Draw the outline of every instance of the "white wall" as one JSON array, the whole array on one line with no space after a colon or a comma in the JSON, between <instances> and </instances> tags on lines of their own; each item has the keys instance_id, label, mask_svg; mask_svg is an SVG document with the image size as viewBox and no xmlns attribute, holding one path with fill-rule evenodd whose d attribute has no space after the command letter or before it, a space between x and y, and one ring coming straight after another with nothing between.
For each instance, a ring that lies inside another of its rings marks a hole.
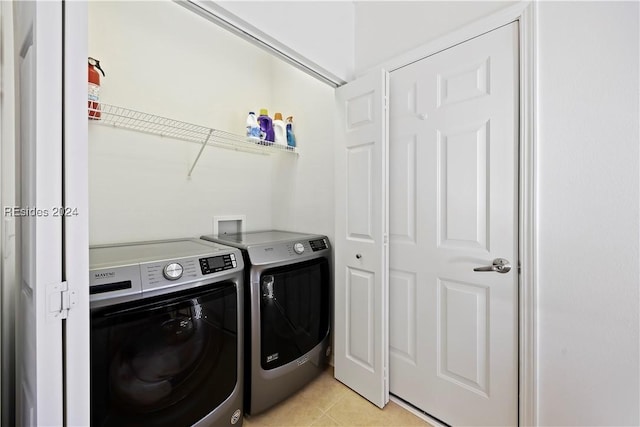
<instances>
[{"instance_id":1,"label":"white wall","mask_svg":"<svg viewBox=\"0 0 640 427\"><path fill-rule=\"evenodd\" d=\"M540 425L639 425L639 268L639 136L638 125L639 81L639 3L585 2L542 2L539 6L539 113L538 120L539 228L538 267L539 295L539 419Z\"/></svg>"},{"instance_id":2,"label":"white wall","mask_svg":"<svg viewBox=\"0 0 640 427\"><path fill-rule=\"evenodd\" d=\"M100 59L107 76L102 79L101 101L108 103L189 122L213 127L243 135L247 111L265 107L273 114L277 111L296 116L299 145L303 154L316 134L322 134L327 124L305 114L311 101L320 105L333 98L333 89L291 67L287 72L291 80L296 82L295 95L284 95L286 106L278 102L284 82L273 74L287 68L259 49L172 2L91 2L89 6L89 55ZM92 124L89 129L90 191L90 244L202 235L212 232L212 217L220 215L245 214L247 231L274 228L274 209L278 216L278 225L292 223L298 206L322 207L333 200L327 193L318 198L309 197L292 200L288 194L273 193L275 174L285 165L292 181L307 182L307 168L300 168L296 157L283 154L268 156L211 148L205 150L190 180L186 175L200 147L195 144ZM305 231L323 233L330 229L324 225L301 221ZM295 209L283 211L276 206L289 204Z\"/></svg>"},{"instance_id":3,"label":"white wall","mask_svg":"<svg viewBox=\"0 0 640 427\"><path fill-rule=\"evenodd\" d=\"M370 68L409 50L418 47L461 27L512 5L516 1L356 1L355 6L355 74L360 75Z\"/></svg>"},{"instance_id":4,"label":"white wall","mask_svg":"<svg viewBox=\"0 0 640 427\"><path fill-rule=\"evenodd\" d=\"M325 84L303 73L280 61L273 59L273 87L278 95L277 105L284 111L296 111L294 118L296 137L299 141L300 156L296 159L289 156L280 155L274 159L273 192L273 209L272 219L275 228L303 232L311 230L326 235L333 241L334 229L334 193L333 144L334 90Z\"/></svg>"},{"instance_id":5,"label":"white wall","mask_svg":"<svg viewBox=\"0 0 640 427\"><path fill-rule=\"evenodd\" d=\"M350 81L354 75L354 6L352 1L222 1L215 4L227 11L226 15L231 16L233 20L240 20L258 29L292 51L315 63L344 81Z\"/></svg>"}]
</instances>

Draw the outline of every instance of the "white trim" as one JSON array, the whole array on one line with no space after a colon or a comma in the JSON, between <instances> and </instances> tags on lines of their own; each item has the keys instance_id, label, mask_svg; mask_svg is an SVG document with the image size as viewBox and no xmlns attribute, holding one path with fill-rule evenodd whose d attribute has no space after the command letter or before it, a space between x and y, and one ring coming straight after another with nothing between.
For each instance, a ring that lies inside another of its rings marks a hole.
<instances>
[{"instance_id":1,"label":"white trim","mask_svg":"<svg viewBox=\"0 0 640 427\"><path fill-rule=\"evenodd\" d=\"M66 208L77 209L77 215L64 216L64 271L70 294L75 295L65 324L66 338L64 343L65 361L65 421L68 426L90 425L90 342L89 277L89 201L88 178L88 128L86 96L86 62L88 39L87 2L65 1L63 5L64 19L64 130L63 134L64 164L63 176L64 196L63 204Z\"/></svg>"},{"instance_id":2,"label":"white trim","mask_svg":"<svg viewBox=\"0 0 640 427\"><path fill-rule=\"evenodd\" d=\"M509 23L519 19L522 15L524 10L531 4L531 0L524 0L487 17L483 18L463 27L398 56L378 64L362 73L363 74L382 68L391 72L434 54L481 35Z\"/></svg>"},{"instance_id":3,"label":"white trim","mask_svg":"<svg viewBox=\"0 0 640 427\"><path fill-rule=\"evenodd\" d=\"M520 142L519 235L519 246L521 271L520 275L519 316L519 426L537 426L537 330L536 326L537 316L537 252L537 187L536 183L537 175L536 113L537 103L536 81L537 75L537 48L536 44L537 34L536 21L537 3L534 2L524 9L519 19L520 27Z\"/></svg>"},{"instance_id":4,"label":"white trim","mask_svg":"<svg viewBox=\"0 0 640 427\"><path fill-rule=\"evenodd\" d=\"M536 117L537 100L536 83L537 56L536 51L536 2L522 1L488 17L484 18L406 53L377 65L374 69L384 68L392 72L417 61L512 22L519 21L520 82L519 99L520 120L519 165L519 258L521 270L519 296L519 384L518 409L520 426L537 426L537 332L536 328L537 312L537 277L536 273L537 243L536 213L537 209L536 184L537 175ZM426 418L410 406L393 399L392 400L433 424L435 420Z\"/></svg>"}]
</instances>

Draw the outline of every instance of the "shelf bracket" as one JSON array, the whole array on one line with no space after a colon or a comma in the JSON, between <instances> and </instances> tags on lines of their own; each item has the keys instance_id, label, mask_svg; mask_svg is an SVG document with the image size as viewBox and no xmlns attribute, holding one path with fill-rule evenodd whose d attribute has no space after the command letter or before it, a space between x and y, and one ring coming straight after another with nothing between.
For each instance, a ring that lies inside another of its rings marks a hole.
<instances>
[{"instance_id":1,"label":"shelf bracket","mask_svg":"<svg viewBox=\"0 0 640 427\"><path fill-rule=\"evenodd\" d=\"M206 139L204 140L195 160L188 173L188 178L191 178L192 173L198 161L201 156L203 151L207 145L212 136L213 132L213 129L210 129Z\"/></svg>"}]
</instances>

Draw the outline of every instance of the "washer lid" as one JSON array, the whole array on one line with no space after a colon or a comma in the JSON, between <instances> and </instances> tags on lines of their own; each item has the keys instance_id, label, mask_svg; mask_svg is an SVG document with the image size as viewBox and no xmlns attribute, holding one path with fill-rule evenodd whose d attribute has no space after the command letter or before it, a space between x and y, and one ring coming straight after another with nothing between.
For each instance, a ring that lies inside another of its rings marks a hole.
<instances>
[{"instance_id":1,"label":"washer lid","mask_svg":"<svg viewBox=\"0 0 640 427\"><path fill-rule=\"evenodd\" d=\"M128 243L124 244L102 245L90 247L90 269L106 268L133 265L145 262L161 261L189 257L213 256L232 251L233 249L223 245L198 239L177 239L170 240Z\"/></svg>"}]
</instances>

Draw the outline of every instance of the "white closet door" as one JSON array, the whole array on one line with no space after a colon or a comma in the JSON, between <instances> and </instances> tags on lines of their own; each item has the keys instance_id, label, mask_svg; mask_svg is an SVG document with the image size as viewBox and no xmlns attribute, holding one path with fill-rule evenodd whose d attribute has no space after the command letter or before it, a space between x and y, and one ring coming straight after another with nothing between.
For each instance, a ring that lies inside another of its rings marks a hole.
<instances>
[{"instance_id":1,"label":"white closet door","mask_svg":"<svg viewBox=\"0 0 640 427\"><path fill-rule=\"evenodd\" d=\"M388 187L387 164L388 137L387 130L388 117L386 105L388 82L388 74L383 70L365 76L337 89L336 96L337 126L335 156L335 191L336 227L334 247L335 255L335 318L334 327L335 349L335 377L378 406L383 407L388 401L388 305L388 249L387 245L388 205L386 196Z\"/></svg>"},{"instance_id":2,"label":"white closet door","mask_svg":"<svg viewBox=\"0 0 640 427\"><path fill-rule=\"evenodd\" d=\"M61 306L62 256L62 217L54 215L53 208L62 206L62 134L62 85L63 9L60 1L42 2L14 2L18 82L16 94L19 114L18 137L20 155L20 206L26 211L17 211L21 249L21 276L17 314L18 330L16 340L18 377L16 387L18 410L16 416L17 426L52 426L63 425L63 375L62 318L55 312Z\"/></svg>"},{"instance_id":3,"label":"white closet door","mask_svg":"<svg viewBox=\"0 0 640 427\"><path fill-rule=\"evenodd\" d=\"M390 132L390 364L391 392L450 425L517 425L518 379L518 255L517 251L518 157L518 26L513 23L391 73ZM489 266L499 257L509 261L512 269L506 273L473 271L476 267Z\"/></svg>"}]
</instances>

